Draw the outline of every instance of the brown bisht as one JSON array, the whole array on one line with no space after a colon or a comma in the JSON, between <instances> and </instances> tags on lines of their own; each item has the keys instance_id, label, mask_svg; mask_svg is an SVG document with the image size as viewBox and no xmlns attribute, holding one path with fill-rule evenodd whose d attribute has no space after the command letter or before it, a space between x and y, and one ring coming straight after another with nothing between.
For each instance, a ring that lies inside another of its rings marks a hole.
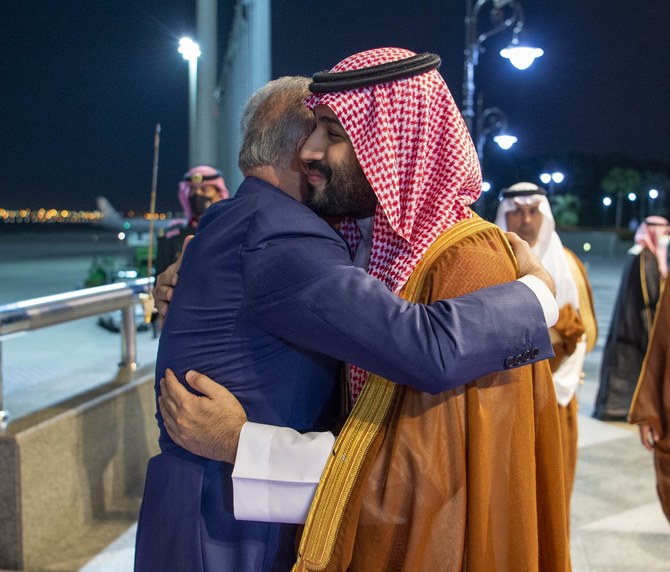
<instances>
[{"instance_id":1,"label":"brown bisht","mask_svg":"<svg viewBox=\"0 0 670 572\"><path fill-rule=\"evenodd\" d=\"M490 375L435 396L371 375L336 444L317 490L300 543L295 570L414 571L423 570L488 572L495 571L570 570L557 402L547 361ZM506 239L498 228L476 217L456 224L431 245L401 293L405 299L426 303L441 298L453 297L517 277L518 269Z\"/></svg>"},{"instance_id":2,"label":"brown bisht","mask_svg":"<svg viewBox=\"0 0 670 572\"><path fill-rule=\"evenodd\" d=\"M670 295L665 287L658 305L647 352L631 407L628 420L633 424L648 423L661 438L654 446L654 460L656 475L657 492L666 518L670 521L670 363L669 355L670 347Z\"/></svg>"},{"instance_id":3,"label":"brown bisht","mask_svg":"<svg viewBox=\"0 0 670 572\"><path fill-rule=\"evenodd\" d=\"M625 421L628 413L640 374L658 301L660 297L663 280L656 257L648 248L644 248L637 254L629 253L625 259L621 282L615 303L601 363L600 380L593 415L596 419Z\"/></svg>"},{"instance_id":4,"label":"brown bisht","mask_svg":"<svg viewBox=\"0 0 670 572\"><path fill-rule=\"evenodd\" d=\"M585 268L577 256L569 248L564 248L571 273L577 288L579 303L579 313L569 304L560 309L558 322L554 327L560 332L563 347L559 348L554 344L554 351L557 356L574 351L577 341L581 338L582 333L586 333L587 353L593 349L597 341L598 331L591 285ZM570 513L570 501L575 477L578 454L578 403L576 393L567 405L558 407L562 446L564 480L566 496L566 510L569 529ZM554 358L549 361L553 373L560 366L560 362ZM565 351L567 346L573 347L570 351Z\"/></svg>"}]
</instances>

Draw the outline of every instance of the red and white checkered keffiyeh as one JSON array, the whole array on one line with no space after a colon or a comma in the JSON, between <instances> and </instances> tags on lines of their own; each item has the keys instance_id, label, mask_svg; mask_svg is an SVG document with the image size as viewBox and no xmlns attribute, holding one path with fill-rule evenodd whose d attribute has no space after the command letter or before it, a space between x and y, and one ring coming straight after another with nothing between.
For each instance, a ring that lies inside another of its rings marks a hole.
<instances>
[{"instance_id":1,"label":"red and white checkered keffiyeh","mask_svg":"<svg viewBox=\"0 0 670 572\"><path fill-rule=\"evenodd\" d=\"M661 240L661 238L667 235L670 227L670 223L666 218L659 216L653 215L647 217L637 228L634 238L635 243L651 251L657 259L661 275L665 278L668 274L667 261L667 253L668 249L667 242Z\"/></svg>"},{"instance_id":2,"label":"red and white checkered keffiyeh","mask_svg":"<svg viewBox=\"0 0 670 572\"><path fill-rule=\"evenodd\" d=\"M346 91L313 95L305 102L312 109L318 105L326 105L335 113L351 140L358 160L379 201L376 213L368 272L385 283L395 294L400 291L431 244L447 229L456 223L471 216L468 206L477 199L481 191L481 175L476 151L461 115L444 81L436 69L414 77ZM396 48L380 48L356 54L345 59L333 68L332 72L355 70L411 57L414 52ZM366 372L351 366L351 393L354 400L358 397L367 376ZM354 237L352 221L344 221L342 230L347 238Z\"/></svg>"}]
</instances>

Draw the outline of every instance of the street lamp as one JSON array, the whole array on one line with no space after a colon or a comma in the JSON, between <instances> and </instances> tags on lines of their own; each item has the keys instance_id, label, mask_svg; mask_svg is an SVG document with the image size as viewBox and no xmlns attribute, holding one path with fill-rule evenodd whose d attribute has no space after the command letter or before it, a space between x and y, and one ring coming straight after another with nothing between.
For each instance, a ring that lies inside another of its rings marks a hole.
<instances>
[{"instance_id":1,"label":"street lamp","mask_svg":"<svg viewBox=\"0 0 670 572\"><path fill-rule=\"evenodd\" d=\"M501 149L506 150L510 149L518 140L515 136L507 133L507 118L504 112L498 107L492 107L484 110L480 115L477 122L477 152L480 162L483 162L484 149L487 137L494 133L496 134L492 139L497 143Z\"/></svg>"},{"instance_id":2,"label":"street lamp","mask_svg":"<svg viewBox=\"0 0 670 572\"><path fill-rule=\"evenodd\" d=\"M603 226L607 226L607 221L608 217L607 215L609 208L612 204L612 198L608 196L604 196L602 200L603 210L602 209L603 217Z\"/></svg>"},{"instance_id":3,"label":"street lamp","mask_svg":"<svg viewBox=\"0 0 670 572\"><path fill-rule=\"evenodd\" d=\"M545 172L540 174L539 178L542 183L548 186L548 192L551 196L554 192L555 184L561 184L565 179L565 175L561 172L557 171L552 173Z\"/></svg>"},{"instance_id":4,"label":"street lamp","mask_svg":"<svg viewBox=\"0 0 670 572\"><path fill-rule=\"evenodd\" d=\"M518 138L513 135L502 133L493 137L494 142L496 142L501 149L505 150L509 150L512 146L518 142Z\"/></svg>"},{"instance_id":5,"label":"street lamp","mask_svg":"<svg viewBox=\"0 0 670 572\"><path fill-rule=\"evenodd\" d=\"M180 40L178 51L189 64L189 165L195 164L196 150L197 141L196 140L197 102L197 61L201 53L199 45L190 38L185 37Z\"/></svg>"},{"instance_id":6,"label":"street lamp","mask_svg":"<svg viewBox=\"0 0 670 572\"><path fill-rule=\"evenodd\" d=\"M473 210L481 216L483 216L482 212L485 206L487 196L493 186L487 181L482 181L481 188L481 192L480 196L476 202L472 206Z\"/></svg>"},{"instance_id":7,"label":"street lamp","mask_svg":"<svg viewBox=\"0 0 670 572\"><path fill-rule=\"evenodd\" d=\"M521 44L521 43L517 35L508 46L500 51L500 55L505 58L510 60L513 66L520 70L525 70L533 64L534 60L543 55L544 51L540 48Z\"/></svg>"},{"instance_id":8,"label":"street lamp","mask_svg":"<svg viewBox=\"0 0 670 572\"><path fill-rule=\"evenodd\" d=\"M508 58L518 69L525 69L530 66L535 58L541 56L543 52L538 48L533 48L521 43L520 37L524 24L524 18L522 6L518 0L475 0L466 0L465 7L465 47L464 76L462 89L463 97L463 105L462 114L469 132L474 137L475 118L474 99L475 90L474 69L478 62L482 44L489 38L513 26L513 38L511 44L501 52L501 56ZM493 28L478 35L477 27L479 15L483 7L491 2L490 18L493 24Z\"/></svg>"},{"instance_id":9,"label":"street lamp","mask_svg":"<svg viewBox=\"0 0 670 572\"><path fill-rule=\"evenodd\" d=\"M658 198L659 194L658 189L653 188L648 191L648 196L647 207L648 215L654 214L655 208L655 204L654 200Z\"/></svg>"}]
</instances>

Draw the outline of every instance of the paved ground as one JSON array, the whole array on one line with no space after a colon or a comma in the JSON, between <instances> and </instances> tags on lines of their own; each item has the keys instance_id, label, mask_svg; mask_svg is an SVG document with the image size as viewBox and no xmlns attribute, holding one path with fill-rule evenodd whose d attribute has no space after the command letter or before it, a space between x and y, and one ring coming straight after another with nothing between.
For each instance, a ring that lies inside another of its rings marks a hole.
<instances>
[{"instance_id":1,"label":"paved ground","mask_svg":"<svg viewBox=\"0 0 670 572\"><path fill-rule=\"evenodd\" d=\"M572 507L572 546L573 570L580 572L626 572L670 570L670 526L663 516L656 496L651 457L639 444L636 431L625 424L601 422L590 418L596 391L600 360L621 270L621 258L585 257L594 290L600 333L598 344L587 360L585 382L579 393L580 409L580 451ZM54 328L37 332L3 343L3 366L7 382L7 407L16 414L36 406L33 401L36 393L44 392L44 400L57 397L52 393L46 396L46 386L52 391L78 391L82 387L62 387L52 390L56 380L74 379L72 369L92 368L83 378L104 380L104 375L89 375L95 371L113 371L118 355L111 340L116 336L98 328L93 321L82 320L69 325L67 337L76 336L92 346L73 357L67 348L54 349L54 339L61 337ZM63 283L77 283L77 274L88 268L86 258L70 258L67 266L61 261L51 261L52 267L39 263L14 261L11 266L3 262L0 268L0 304L18 300L8 298L28 292L30 297L71 289ZM128 572L132 570L134 531L133 525L104 551L96 555L82 568L82 572ZM148 334L140 334L140 361L146 363L154 358L155 344ZM44 267L54 279L43 286L51 290L41 291L36 272L38 268L44 277ZM7 277L20 275L29 280L30 286L22 286ZM82 355L94 356L89 365L83 365ZM7 284L15 284L9 292ZM26 395L30 387L30 400Z\"/></svg>"}]
</instances>

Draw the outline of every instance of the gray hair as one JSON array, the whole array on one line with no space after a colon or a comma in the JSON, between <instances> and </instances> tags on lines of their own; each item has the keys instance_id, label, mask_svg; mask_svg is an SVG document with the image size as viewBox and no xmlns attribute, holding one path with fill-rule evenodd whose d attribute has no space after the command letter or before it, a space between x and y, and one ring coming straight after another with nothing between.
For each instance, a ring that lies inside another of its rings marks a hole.
<instances>
[{"instance_id":1,"label":"gray hair","mask_svg":"<svg viewBox=\"0 0 670 572\"><path fill-rule=\"evenodd\" d=\"M241 146L238 159L238 164L243 173L252 168L262 166L288 167L293 159L300 140L312 131L314 124L313 114L303 103L304 99L310 95L308 88L310 81L307 77L289 76L271 81L252 95L247 104L241 122Z\"/></svg>"}]
</instances>

